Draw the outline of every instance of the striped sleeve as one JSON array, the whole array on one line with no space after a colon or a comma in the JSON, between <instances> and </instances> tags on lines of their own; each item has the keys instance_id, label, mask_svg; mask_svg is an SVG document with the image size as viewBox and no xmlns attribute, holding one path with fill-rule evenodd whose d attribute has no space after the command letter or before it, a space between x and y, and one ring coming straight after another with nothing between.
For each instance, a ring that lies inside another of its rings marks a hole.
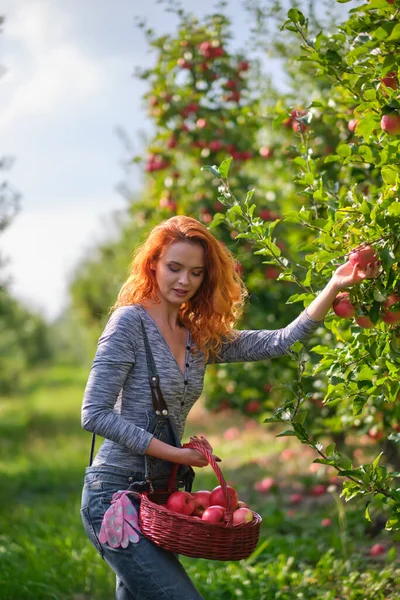
<instances>
[{"instance_id":1,"label":"striped sleeve","mask_svg":"<svg viewBox=\"0 0 400 600\"><path fill-rule=\"evenodd\" d=\"M135 351L134 346L135 330L131 314L126 307L121 307L112 314L99 340L96 353L85 389L81 413L81 423L83 428L128 448L140 454L144 454L153 436L148 432L122 417L114 408L119 396L122 391L129 372L135 363Z\"/></svg>"},{"instance_id":2,"label":"striped sleeve","mask_svg":"<svg viewBox=\"0 0 400 600\"><path fill-rule=\"evenodd\" d=\"M308 315L305 309L295 320L285 327L277 330L237 330L235 333L235 338L231 341L224 343L218 356L211 362L216 363L246 362L257 361L265 359L275 358L286 354L291 346L297 341L305 341L324 321L314 321Z\"/></svg>"}]
</instances>

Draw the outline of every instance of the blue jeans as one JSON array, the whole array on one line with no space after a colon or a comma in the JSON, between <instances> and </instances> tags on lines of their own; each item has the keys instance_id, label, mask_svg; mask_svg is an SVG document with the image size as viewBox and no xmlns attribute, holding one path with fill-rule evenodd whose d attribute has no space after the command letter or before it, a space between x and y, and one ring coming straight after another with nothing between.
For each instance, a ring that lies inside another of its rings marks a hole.
<instances>
[{"instance_id":1,"label":"blue jeans","mask_svg":"<svg viewBox=\"0 0 400 600\"><path fill-rule=\"evenodd\" d=\"M127 548L112 548L107 543L101 544L98 538L104 514L110 506L113 494L119 490L133 489L140 490L140 483L145 480L145 473L130 472L125 469L106 466L86 467L81 507L81 515L85 531L98 553L113 570L116 575L116 600L202 600L202 596L198 593L176 554L160 548L141 534L138 543L129 543ZM134 504L136 509L140 512L140 499L130 495L130 499ZM166 489L166 482L157 482L157 487Z\"/></svg>"}]
</instances>

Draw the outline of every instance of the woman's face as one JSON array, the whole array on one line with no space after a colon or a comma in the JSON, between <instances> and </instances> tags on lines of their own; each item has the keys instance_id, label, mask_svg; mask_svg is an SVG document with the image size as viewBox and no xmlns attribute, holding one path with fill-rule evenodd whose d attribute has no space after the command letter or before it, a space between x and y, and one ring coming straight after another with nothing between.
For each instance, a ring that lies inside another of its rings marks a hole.
<instances>
[{"instance_id":1,"label":"woman's face","mask_svg":"<svg viewBox=\"0 0 400 600\"><path fill-rule=\"evenodd\" d=\"M204 278L205 269L204 264L204 250L201 244L185 242L173 242L167 246L157 262L153 266L155 269L157 282L160 293L167 302L180 305L194 296L199 288Z\"/></svg>"}]
</instances>

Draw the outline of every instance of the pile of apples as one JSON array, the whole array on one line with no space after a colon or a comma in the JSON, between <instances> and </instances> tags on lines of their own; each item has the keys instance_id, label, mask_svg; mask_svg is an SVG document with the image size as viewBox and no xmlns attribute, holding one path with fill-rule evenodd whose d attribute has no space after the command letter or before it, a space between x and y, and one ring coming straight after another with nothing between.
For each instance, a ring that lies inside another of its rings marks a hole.
<instances>
[{"instance_id":1,"label":"pile of apples","mask_svg":"<svg viewBox=\"0 0 400 600\"><path fill-rule=\"evenodd\" d=\"M217 486L212 491L204 490L198 491L191 493L184 491L177 491L172 493L169 497L167 503L167 508L172 511L185 515L196 517L210 523L224 523L227 508L223 491L222 486ZM245 502L239 500L236 490L230 486L226 487L233 511L232 524L234 526L251 522L254 517L254 513Z\"/></svg>"},{"instance_id":2,"label":"pile of apples","mask_svg":"<svg viewBox=\"0 0 400 600\"><path fill-rule=\"evenodd\" d=\"M354 317L357 324L363 328L373 328L374 324L368 315L362 316L356 314L356 307L350 302L349 292L341 292L335 299L332 306L335 314L343 318L349 318ZM381 316L382 321L388 324L395 324L400 322L400 311L389 310L390 307L400 301L400 295L394 292L383 298ZM374 250L371 246L366 246L351 253L349 259L350 264L354 265L359 264L361 270L365 270L368 264L377 260L377 257Z\"/></svg>"}]
</instances>

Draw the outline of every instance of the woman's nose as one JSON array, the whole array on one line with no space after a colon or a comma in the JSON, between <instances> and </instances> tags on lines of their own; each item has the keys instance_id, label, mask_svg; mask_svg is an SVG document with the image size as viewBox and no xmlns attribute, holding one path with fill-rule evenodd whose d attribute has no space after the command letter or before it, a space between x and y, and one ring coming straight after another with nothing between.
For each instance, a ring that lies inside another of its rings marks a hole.
<instances>
[{"instance_id":1,"label":"woman's nose","mask_svg":"<svg viewBox=\"0 0 400 600\"><path fill-rule=\"evenodd\" d=\"M182 285L186 285L188 282L189 278L187 273L181 272L178 280Z\"/></svg>"}]
</instances>

